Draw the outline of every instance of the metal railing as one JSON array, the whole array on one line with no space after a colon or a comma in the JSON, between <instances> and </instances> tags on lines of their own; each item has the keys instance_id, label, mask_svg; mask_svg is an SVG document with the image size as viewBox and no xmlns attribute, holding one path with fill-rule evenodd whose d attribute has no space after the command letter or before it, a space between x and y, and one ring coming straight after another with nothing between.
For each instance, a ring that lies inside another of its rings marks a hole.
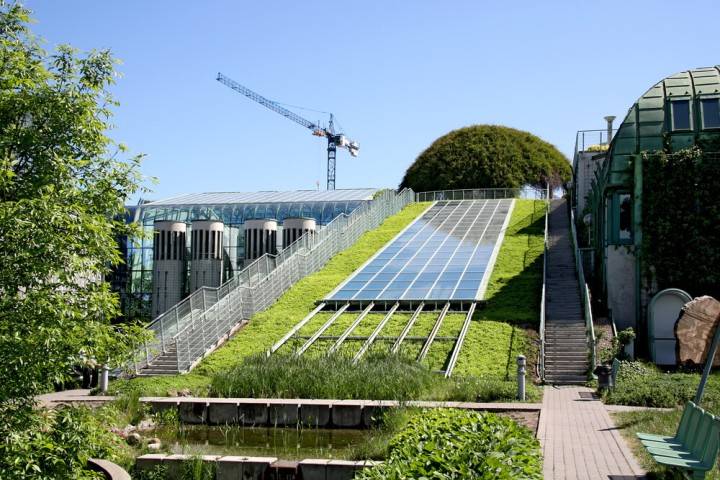
<instances>
[{"instance_id":1,"label":"metal railing","mask_svg":"<svg viewBox=\"0 0 720 480\"><path fill-rule=\"evenodd\" d=\"M488 188L486 189L475 189L447 190L420 192L415 193L415 200L418 202L435 201L452 200L478 200L491 199L520 198L525 188ZM533 193L536 190L532 189Z\"/></svg>"},{"instance_id":2,"label":"metal railing","mask_svg":"<svg viewBox=\"0 0 720 480\"><path fill-rule=\"evenodd\" d=\"M611 142L608 141L608 133L607 128L603 129L580 130L576 132L575 154L586 151L587 148L597 145L607 145ZM614 127L610 140L612 140L612 136L618 131Z\"/></svg>"},{"instance_id":3,"label":"metal railing","mask_svg":"<svg viewBox=\"0 0 720 480\"><path fill-rule=\"evenodd\" d=\"M586 327L587 340L590 351L590 367L592 372L596 364L596 340L591 306L589 289L585 279L582 257L578 245L577 234L575 224L575 216L572 208L570 208L570 213L571 235L572 240L580 293L582 301Z\"/></svg>"},{"instance_id":4,"label":"metal railing","mask_svg":"<svg viewBox=\"0 0 720 480\"><path fill-rule=\"evenodd\" d=\"M546 313L546 283L547 267L548 245L549 212L550 202L550 193L548 188L546 196L544 231L543 271L540 311L540 325L539 329L540 343L540 349L538 367L539 365L539 376L542 382L545 380L545 335Z\"/></svg>"},{"instance_id":5,"label":"metal railing","mask_svg":"<svg viewBox=\"0 0 720 480\"><path fill-rule=\"evenodd\" d=\"M177 351L177 368L179 372L188 371L210 350L253 314L266 308L301 278L320 269L332 256L353 244L363 233L380 225L384 219L395 213L414 200L414 191L407 189L399 193L385 191L371 202L363 204L349 215L341 214L317 232L305 234L277 255L265 254L218 288L202 287L151 322L147 328L153 333L152 340L146 343L133 357L131 366L136 372L148 365L160 355L173 349Z\"/></svg>"}]
</instances>

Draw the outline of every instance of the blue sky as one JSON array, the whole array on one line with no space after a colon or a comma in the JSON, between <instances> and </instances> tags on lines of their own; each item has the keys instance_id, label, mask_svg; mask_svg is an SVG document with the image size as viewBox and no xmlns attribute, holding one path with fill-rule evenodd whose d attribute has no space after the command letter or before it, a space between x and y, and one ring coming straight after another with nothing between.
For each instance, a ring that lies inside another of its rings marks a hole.
<instances>
[{"instance_id":1,"label":"blue sky","mask_svg":"<svg viewBox=\"0 0 720 480\"><path fill-rule=\"evenodd\" d=\"M501 124L527 130L549 141L569 156L572 152L576 129L604 128L603 116L613 114L622 118L633 101L658 80L677 71L720 63L719 2L715 1L561 1L376 1L350 2L286 1L158 1L26 0L37 22L32 29L46 40L46 49L66 42L80 49L110 48L121 61L121 77L113 90L120 103L111 137L128 145L132 152L147 154L142 173L160 179L150 198L162 198L186 192L310 189L325 185L326 143L296 124L230 90L215 80L218 70L270 99L335 113L346 133L361 144L360 157L352 158L344 150L338 153L337 188L397 186L406 168L433 140L452 129L478 123ZM296 110L310 120L327 119L320 113Z\"/></svg>"}]
</instances>

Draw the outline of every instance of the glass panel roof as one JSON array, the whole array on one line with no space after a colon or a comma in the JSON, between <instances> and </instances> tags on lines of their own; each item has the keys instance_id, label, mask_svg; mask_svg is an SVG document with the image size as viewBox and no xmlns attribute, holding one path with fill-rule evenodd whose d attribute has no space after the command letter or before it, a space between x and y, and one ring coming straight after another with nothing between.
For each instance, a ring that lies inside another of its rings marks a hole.
<instances>
[{"instance_id":1,"label":"glass panel roof","mask_svg":"<svg viewBox=\"0 0 720 480\"><path fill-rule=\"evenodd\" d=\"M358 270L329 296L328 300L338 301L363 300L481 300L492 269L492 263L513 204L512 198L501 200L451 201L437 202Z\"/></svg>"},{"instance_id":2,"label":"glass panel roof","mask_svg":"<svg viewBox=\"0 0 720 480\"><path fill-rule=\"evenodd\" d=\"M280 192L276 191L252 192L221 192L186 194L162 200L150 202L142 206L188 205L258 203L299 202L321 202L370 200L379 189L367 188L365 189L342 189L326 191L306 190Z\"/></svg>"}]
</instances>

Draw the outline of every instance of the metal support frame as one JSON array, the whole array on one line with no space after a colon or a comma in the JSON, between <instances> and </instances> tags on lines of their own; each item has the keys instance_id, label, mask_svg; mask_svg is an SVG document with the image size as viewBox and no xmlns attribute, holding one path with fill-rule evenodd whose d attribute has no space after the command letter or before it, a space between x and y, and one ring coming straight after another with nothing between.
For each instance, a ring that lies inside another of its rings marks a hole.
<instances>
[{"instance_id":1,"label":"metal support frame","mask_svg":"<svg viewBox=\"0 0 720 480\"><path fill-rule=\"evenodd\" d=\"M398 338L394 344L391 349L391 353L394 354L398 351L400 346L419 316L422 311L424 307L424 302L421 302L411 317Z\"/></svg>"},{"instance_id":2,"label":"metal support frame","mask_svg":"<svg viewBox=\"0 0 720 480\"><path fill-rule=\"evenodd\" d=\"M320 303L317 307L299 322L284 336L268 350L267 354L268 356L280 349L289 339L293 336L305 325L318 313L325 307L326 303Z\"/></svg>"},{"instance_id":3,"label":"metal support frame","mask_svg":"<svg viewBox=\"0 0 720 480\"><path fill-rule=\"evenodd\" d=\"M357 363L367 351L377 338L379 334L385 326L395 312L399 306L399 302L396 302L387 313L383 319L376 327L370 336L365 342L360 349L353 358L353 364Z\"/></svg>"},{"instance_id":4,"label":"metal support frame","mask_svg":"<svg viewBox=\"0 0 720 480\"><path fill-rule=\"evenodd\" d=\"M712 342L709 350L707 356L701 379L694 399L694 403L699 406L703 397L704 391L717 351L720 340L720 326L716 327ZM719 313L715 320L716 325L720 324L720 315Z\"/></svg>"},{"instance_id":5,"label":"metal support frame","mask_svg":"<svg viewBox=\"0 0 720 480\"><path fill-rule=\"evenodd\" d=\"M433 327L427 340L423 346L417 358L417 362L422 362L426 356L446 316L450 306L449 302L444 306Z\"/></svg>"},{"instance_id":6,"label":"metal support frame","mask_svg":"<svg viewBox=\"0 0 720 480\"><path fill-rule=\"evenodd\" d=\"M335 138L332 136L328 136L328 144L327 151L328 155L327 168L327 190L335 190L336 162L336 147Z\"/></svg>"},{"instance_id":7,"label":"metal support frame","mask_svg":"<svg viewBox=\"0 0 720 480\"><path fill-rule=\"evenodd\" d=\"M357 317L353 322L341 335L337 340L335 344L328 350L328 355L332 354L339 349L342 344L352 332L359 324L370 312L374 306L374 303L371 302Z\"/></svg>"},{"instance_id":8,"label":"metal support frame","mask_svg":"<svg viewBox=\"0 0 720 480\"><path fill-rule=\"evenodd\" d=\"M449 378L452 374L465 338L477 304L476 303L472 303L469 309L458 336L452 351L449 362L444 374L445 378Z\"/></svg>"},{"instance_id":9,"label":"metal support frame","mask_svg":"<svg viewBox=\"0 0 720 480\"><path fill-rule=\"evenodd\" d=\"M295 354L295 356L300 356L311 347L314 342L333 324L335 320L341 316L349 306L349 303L346 303L330 317L330 319L319 329L313 335Z\"/></svg>"}]
</instances>

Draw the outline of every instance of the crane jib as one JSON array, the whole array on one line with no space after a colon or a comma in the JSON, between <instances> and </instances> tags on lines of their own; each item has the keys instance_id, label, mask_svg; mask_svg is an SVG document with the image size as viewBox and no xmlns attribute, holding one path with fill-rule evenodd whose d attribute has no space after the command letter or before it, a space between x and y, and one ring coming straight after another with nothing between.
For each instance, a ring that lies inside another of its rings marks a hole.
<instances>
[{"instance_id":1,"label":"crane jib","mask_svg":"<svg viewBox=\"0 0 720 480\"><path fill-rule=\"evenodd\" d=\"M216 80L269 109L274 111L306 128L312 130L313 135L328 138L328 150L327 190L335 190L335 152L337 147L344 148L348 150L352 157L357 157L359 150L359 143L348 139L342 134L336 134L333 125L333 115L330 113L330 122L328 128L324 128L310 121L272 101L227 77L219 72Z\"/></svg>"}]
</instances>

